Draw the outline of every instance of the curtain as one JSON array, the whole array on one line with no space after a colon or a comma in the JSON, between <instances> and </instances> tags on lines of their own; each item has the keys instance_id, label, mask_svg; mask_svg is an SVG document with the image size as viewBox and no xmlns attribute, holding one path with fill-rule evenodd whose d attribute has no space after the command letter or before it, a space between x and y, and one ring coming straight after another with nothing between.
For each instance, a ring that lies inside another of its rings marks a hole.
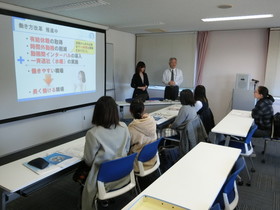
<instances>
[{"instance_id":1,"label":"curtain","mask_svg":"<svg viewBox=\"0 0 280 210\"><path fill-rule=\"evenodd\" d=\"M208 36L209 32L207 31L200 31L202 32L198 32L197 39L197 65L195 85L200 85L202 81L203 68L204 66L206 54L208 43Z\"/></svg>"},{"instance_id":2,"label":"curtain","mask_svg":"<svg viewBox=\"0 0 280 210\"><path fill-rule=\"evenodd\" d=\"M271 28L269 35L269 41L268 52L266 69L265 80L265 85L269 90L270 94L277 97L280 97L280 30L272 30Z\"/></svg>"}]
</instances>

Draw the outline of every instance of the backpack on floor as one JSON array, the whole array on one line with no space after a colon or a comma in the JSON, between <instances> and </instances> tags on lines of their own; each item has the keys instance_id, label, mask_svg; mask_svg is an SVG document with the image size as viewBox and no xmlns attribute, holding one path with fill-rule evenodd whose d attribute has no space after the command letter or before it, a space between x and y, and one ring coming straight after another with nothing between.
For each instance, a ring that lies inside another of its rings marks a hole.
<instances>
[{"instance_id":1,"label":"backpack on floor","mask_svg":"<svg viewBox=\"0 0 280 210\"><path fill-rule=\"evenodd\" d=\"M171 145L167 145L169 146L163 146L159 148L160 167L160 169L162 174L165 172L177 162L180 158L179 150L179 146Z\"/></svg>"},{"instance_id":2,"label":"backpack on floor","mask_svg":"<svg viewBox=\"0 0 280 210\"><path fill-rule=\"evenodd\" d=\"M273 117L273 138L280 138L280 112L277 112Z\"/></svg>"}]
</instances>

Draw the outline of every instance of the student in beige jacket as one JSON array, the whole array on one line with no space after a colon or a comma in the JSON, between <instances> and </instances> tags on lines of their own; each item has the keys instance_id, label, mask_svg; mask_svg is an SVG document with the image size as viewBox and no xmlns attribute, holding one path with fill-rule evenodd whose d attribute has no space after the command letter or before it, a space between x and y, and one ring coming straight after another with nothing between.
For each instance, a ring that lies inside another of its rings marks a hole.
<instances>
[{"instance_id":1,"label":"student in beige jacket","mask_svg":"<svg viewBox=\"0 0 280 210\"><path fill-rule=\"evenodd\" d=\"M151 143L156 140L157 140L156 127L156 123L153 117L146 113L144 115L144 110L145 110L143 102L139 100L134 100L133 102L132 100L130 107L130 111L134 119L129 125L128 127L131 137L131 141L130 154L133 153L137 153L139 154L143 147L147 144ZM156 161L155 157L149 161L144 163L144 168L147 169L152 168ZM139 172L139 169L136 163L138 155L135 160L134 167L135 172Z\"/></svg>"}]
</instances>

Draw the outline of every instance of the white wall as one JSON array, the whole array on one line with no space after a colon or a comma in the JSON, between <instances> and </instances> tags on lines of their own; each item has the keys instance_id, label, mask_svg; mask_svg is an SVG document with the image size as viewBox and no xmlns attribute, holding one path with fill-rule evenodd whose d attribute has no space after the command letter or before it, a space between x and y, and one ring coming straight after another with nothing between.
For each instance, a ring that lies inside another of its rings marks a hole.
<instances>
[{"instance_id":1,"label":"white wall","mask_svg":"<svg viewBox=\"0 0 280 210\"><path fill-rule=\"evenodd\" d=\"M46 142L87 129L91 126L91 119L93 111L93 107L87 107L75 110L38 117L18 121L4 124L0 124L0 157L8 154Z\"/></svg>"},{"instance_id":2,"label":"white wall","mask_svg":"<svg viewBox=\"0 0 280 210\"><path fill-rule=\"evenodd\" d=\"M209 37L208 50L206 54L206 57L203 76L202 83L207 89L207 96L209 100L210 106L214 114L216 123L220 121L231 109L232 91L235 85L235 78L237 73L250 74L252 78L259 80L261 85L263 85L265 72L267 47L267 32L264 28L258 30L247 30L225 31L216 31L210 32Z\"/></svg>"},{"instance_id":3,"label":"white wall","mask_svg":"<svg viewBox=\"0 0 280 210\"><path fill-rule=\"evenodd\" d=\"M116 101L122 101L126 98L132 97L133 90L130 86L131 79L135 71L135 46L136 38L134 34L127 33L114 30L111 29L107 31L107 43L112 43L114 46L114 73L116 93Z\"/></svg>"}]
</instances>

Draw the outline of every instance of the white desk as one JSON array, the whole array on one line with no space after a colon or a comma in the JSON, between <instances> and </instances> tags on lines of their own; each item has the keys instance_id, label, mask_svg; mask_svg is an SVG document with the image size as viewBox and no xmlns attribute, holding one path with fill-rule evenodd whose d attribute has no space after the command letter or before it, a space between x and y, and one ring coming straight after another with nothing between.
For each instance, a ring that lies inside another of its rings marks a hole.
<instances>
[{"instance_id":1,"label":"white desk","mask_svg":"<svg viewBox=\"0 0 280 210\"><path fill-rule=\"evenodd\" d=\"M180 104L176 104L169 106L162 109L158 110L154 112L151 112L150 115L153 116L156 121L157 125L160 125L175 118L177 116L180 109L182 105Z\"/></svg>"},{"instance_id":2,"label":"white desk","mask_svg":"<svg viewBox=\"0 0 280 210\"><path fill-rule=\"evenodd\" d=\"M4 210L7 203L13 199L19 197L19 195L15 193L35 183L43 180L47 178L80 162L83 156L83 153L85 141L85 137L83 137L72 141L35 154L12 162L4 165L0 166L0 187L2 192L1 196L2 200L0 209ZM34 172L23 165L23 163L27 162L38 157L44 157L51 154L57 152L62 153L70 156L75 157L75 161L69 161L64 167L60 167L45 174L39 175Z\"/></svg>"},{"instance_id":3,"label":"white desk","mask_svg":"<svg viewBox=\"0 0 280 210\"><path fill-rule=\"evenodd\" d=\"M223 118L211 131L215 133L219 133L220 134L236 136L241 137L246 137L250 128L255 120L251 117L251 112L249 111L237 110L233 109L230 113Z\"/></svg>"},{"instance_id":4,"label":"white desk","mask_svg":"<svg viewBox=\"0 0 280 210\"><path fill-rule=\"evenodd\" d=\"M146 195L192 210L207 210L211 207L233 166L240 154L241 150L208 143L201 142L182 158L173 166L161 176L140 194L122 209L130 209L142 196Z\"/></svg>"}]
</instances>

